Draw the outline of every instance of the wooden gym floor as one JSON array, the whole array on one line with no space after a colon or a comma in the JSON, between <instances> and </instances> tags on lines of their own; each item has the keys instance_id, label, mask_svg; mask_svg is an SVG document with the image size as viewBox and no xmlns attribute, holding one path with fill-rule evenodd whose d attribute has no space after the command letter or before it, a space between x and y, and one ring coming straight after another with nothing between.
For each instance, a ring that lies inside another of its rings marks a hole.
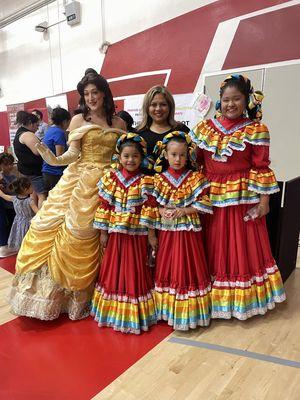
<instances>
[{"instance_id":1,"label":"wooden gym floor","mask_svg":"<svg viewBox=\"0 0 300 400\"><path fill-rule=\"evenodd\" d=\"M91 318L73 322L63 317L56 321L46 322L12 316L5 301L13 275L15 257L0 260L0 400L84 400L88 399L141 400L215 400L235 399L252 400L300 400L300 295L300 269L296 269L285 284L288 300L263 317L255 317L243 322L235 320L213 320L210 327L188 332L173 332L166 324L162 323L140 336L126 335L107 329L99 329Z\"/></svg>"}]
</instances>

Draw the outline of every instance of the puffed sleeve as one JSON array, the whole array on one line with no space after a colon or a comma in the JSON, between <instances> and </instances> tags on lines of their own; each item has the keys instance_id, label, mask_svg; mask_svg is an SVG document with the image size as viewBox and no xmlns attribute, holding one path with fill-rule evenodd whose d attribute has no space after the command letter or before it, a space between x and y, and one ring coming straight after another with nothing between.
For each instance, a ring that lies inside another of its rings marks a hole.
<instances>
[{"instance_id":1,"label":"puffed sleeve","mask_svg":"<svg viewBox=\"0 0 300 400\"><path fill-rule=\"evenodd\" d=\"M270 163L269 156L269 145L251 145L251 169L249 175L249 179L248 190L250 190L260 194L271 194L279 191L279 189L274 172L269 168Z\"/></svg>"},{"instance_id":2,"label":"puffed sleeve","mask_svg":"<svg viewBox=\"0 0 300 400\"><path fill-rule=\"evenodd\" d=\"M147 198L142 207L141 211L140 220L140 224L147 227L151 229L157 229L160 225L160 219L161 217L159 211L159 205L155 197L152 195L153 191L153 183L154 177L146 176L145 175L143 183L144 193L146 194Z\"/></svg>"},{"instance_id":3,"label":"puffed sleeve","mask_svg":"<svg viewBox=\"0 0 300 400\"><path fill-rule=\"evenodd\" d=\"M192 187L193 199L191 206L201 213L207 213L212 214L213 212L212 205L209 196L209 190L210 184L202 172L194 172L190 179L190 183Z\"/></svg>"},{"instance_id":4,"label":"puffed sleeve","mask_svg":"<svg viewBox=\"0 0 300 400\"><path fill-rule=\"evenodd\" d=\"M114 207L110 204L111 200L111 193L108 189L107 183L111 181L112 174L109 172L102 177L98 184L99 192L99 201L97 209L94 216L93 227L97 229L108 230L110 221L111 213Z\"/></svg>"}]
</instances>

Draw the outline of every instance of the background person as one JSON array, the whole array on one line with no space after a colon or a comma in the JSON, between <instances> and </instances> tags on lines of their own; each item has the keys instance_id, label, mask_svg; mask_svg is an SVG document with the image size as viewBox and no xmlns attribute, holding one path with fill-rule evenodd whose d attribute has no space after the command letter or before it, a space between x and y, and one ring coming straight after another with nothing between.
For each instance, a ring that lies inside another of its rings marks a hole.
<instances>
[{"instance_id":1,"label":"background person","mask_svg":"<svg viewBox=\"0 0 300 400\"><path fill-rule=\"evenodd\" d=\"M5 200L12 203L15 211L15 216L8 240L8 248L12 251L18 251L21 245L23 239L25 235L29 228L31 219L35 214L38 210L38 208L34 201L30 196L32 194L33 190L30 180L27 178L22 177L15 180L9 185L9 189L15 195L8 195L0 190L0 197Z\"/></svg>"},{"instance_id":2,"label":"background person","mask_svg":"<svg viewBox=\"0 0 300 400\"><path fill-rule=\"evenodd\" d=\"M51 119L53 123L47 130L45 134L43 139L43 143L50 149L55 156L59 156L63 154L67 149L66 136L66 131L70 123L71 117L70 113L63 108L58 107L53 109L53 111L51 115ZM53 166L49 164L44 160L42 170L45 186L45 190L48 192L56 185L63 173L64 166Z\"/></svg>"},{"instance_id":3,"label":"background person","mask_svg":"<svg viewBox=\"0 0 300 400\"><path fill-rule=\"evenodd\" d=\"M13 142L14 152L17 158L17 167L19 172L24 176L30 179L35 195L36 193L38 206L40 208L46 197L46 191L44 186L44 182L42 174L42 165L43 161L35 146L40 142L35 133L38 127L39 120L35 115L24 111L17 112L17 119L16 121L19 126Z\"/></svg>"},{"instance_id":4,"label":"background person","mask_svg":"<svg viewBox=\"0 0 300 400\"><path fill-rule=\"evenodd\" d=\"M175 121L174 117L175 113L175 104L173 96L167 88L163 86L154 86L146 93L143 101L142 112L142 120L137 129L137 133L144 138L147 144L147 151L149 156L153 156L155 158L153 154L153 150L157 142L162 140L167 134L173 131L182 131L188 133L189 129L187 126L179 122Z\"/></svg>"},{"instance_id":5,"label":"background person","mask_svg":"<svg viewBox=\"0 0 300 400\"><path fill-rule=\"evenodd\" d=\"M43 114L40 110L36 109L35 108L32 112L32 114L36 115L39 121L38 128L36 132L35 133L37 137L41 140L42 140L48 128L48 124L43 121Z\"/></svg>"}]
</instances>

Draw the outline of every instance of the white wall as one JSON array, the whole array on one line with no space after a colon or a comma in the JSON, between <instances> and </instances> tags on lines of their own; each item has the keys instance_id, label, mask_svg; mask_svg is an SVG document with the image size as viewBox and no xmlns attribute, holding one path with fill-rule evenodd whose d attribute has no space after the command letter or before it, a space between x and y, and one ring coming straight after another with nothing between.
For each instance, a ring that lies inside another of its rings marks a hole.
<instances>
[{"instance_id":1,"label":"white wall","mask_svg":"<svg viewBox=\"0 0 300 400\"><path fill-rule=\"evenodd\" d=\"M104 39L112 43L120 40L151 27L215 1L217 0L195 0L191 1L181 0L81 0L82 22L72 27L65 22L50 28L47 35L35 31L34 27L45 20L50 25L64 19L63 10L63 0L57 1L11 24L0 30L0 85L2 92L0 99L0 111L5 111L7 104L20 103L72 90L74 90L86 67L92 67L99 71L101 67L104 57L98 50L103 40L102 17L104 15Z\"/></svg>"}]
</instances>

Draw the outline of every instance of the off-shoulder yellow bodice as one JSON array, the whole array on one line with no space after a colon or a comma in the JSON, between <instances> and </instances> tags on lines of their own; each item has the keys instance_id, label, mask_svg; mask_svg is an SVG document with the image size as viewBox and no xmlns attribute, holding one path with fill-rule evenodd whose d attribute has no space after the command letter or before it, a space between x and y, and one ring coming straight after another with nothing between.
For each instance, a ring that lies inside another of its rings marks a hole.
<instances>
[{"instance_id":1,"label":"off-shoulder yellow bodice","mask_svg":"<svg viewBox=\"0 0 300 400\"><path fill-rule=\"evenodd\" d=\"M99 127L95 127L89 130L88 130L86 134L82 136L81 141L81 155L80 160L81 162L90 163L103 168L106 166L110 165L112 156L114 154L116 142L119 136L118 132L112 131L106 131Z\"/></svg>"}]
</instances>

